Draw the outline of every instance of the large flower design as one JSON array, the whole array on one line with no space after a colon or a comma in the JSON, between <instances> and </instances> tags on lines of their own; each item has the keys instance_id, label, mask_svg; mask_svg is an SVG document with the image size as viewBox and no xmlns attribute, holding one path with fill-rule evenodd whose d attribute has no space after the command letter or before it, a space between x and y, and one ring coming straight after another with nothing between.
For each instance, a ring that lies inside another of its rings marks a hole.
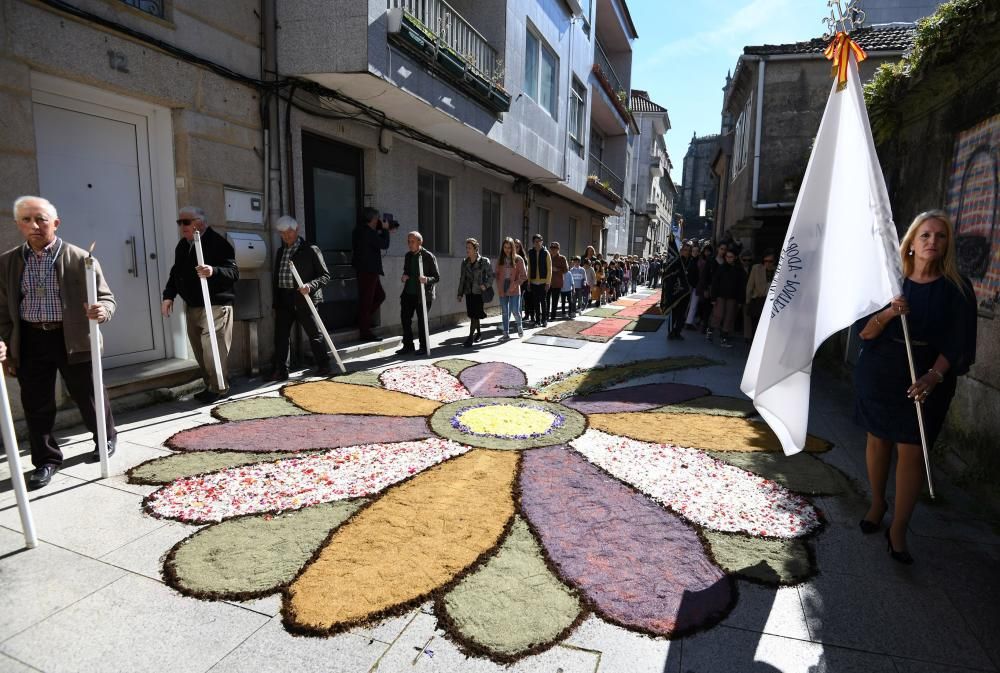
<instances>
[{"instance_id":1,"label":"large flower design","mask_svg":"<svg viewBox=\"0 0 1000 673\"><path fill-rule=\"evenodd\" d=\"M441 624L466 652L507 662L544 649L561 640L590 612L622 627L657 636L679 636L712 626L726 616L737 598L732 575L778 584L802 581L814 572L806 540L821 528L820 512L802 495L838 491L835 472L810 455L776 461L779 444L744 401L713 396L706 388L670 382L615 387L642 376L713 363L693 358L670 358L567 373L529 387L525 373L508 363L449 360L289 385L277 396L263 396L220 405L212 412L222 422L182 431L167 442L178 453L132 468L132 482L163 485L144 500L150 515L205 526L175 546L165 557L164 574L169 584L185 594L206 599L242 600L281 593L284 624L291 632L326 635L395 615L432 599ZM810 451L826 450L828 443L810 437Z\"/></svg>"}]
</instances>

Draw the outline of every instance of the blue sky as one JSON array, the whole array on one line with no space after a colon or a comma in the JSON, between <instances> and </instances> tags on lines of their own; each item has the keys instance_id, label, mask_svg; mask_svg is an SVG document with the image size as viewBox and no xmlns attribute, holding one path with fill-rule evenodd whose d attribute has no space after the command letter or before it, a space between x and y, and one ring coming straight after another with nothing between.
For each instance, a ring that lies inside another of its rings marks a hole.
<instances>
[{"instance_id":1,"label":"blue sky","mask_svg":"<svg viewBox=\"0 0 1000 673\"><path fill-rule=\"evenodd\" d=\"M829 11L825 0L626 0L640 36L633 44L632 87L649 91L651 100L669 109L672 128L667 135L667 146L674 166L672 177L680 185L682 160L693 132L702 135L719 132L723 85L727 70L733 69L745 45L793 42L821 36L825 29L821 20Z\"/></svg>"}]
</instances>

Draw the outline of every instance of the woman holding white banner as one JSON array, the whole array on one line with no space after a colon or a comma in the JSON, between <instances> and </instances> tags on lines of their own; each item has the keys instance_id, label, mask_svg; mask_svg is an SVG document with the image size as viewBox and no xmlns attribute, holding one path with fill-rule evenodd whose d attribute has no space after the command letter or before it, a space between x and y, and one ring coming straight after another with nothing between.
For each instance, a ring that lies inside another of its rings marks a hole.
<instances>
[{"instance_id":1,"label":"woman holding white banner","mask_svg":"<svg viewBox=\"0 0 1000 673\"><path fill-rule=\"evenodd\" d=\"M857 421L868 431L866 459L873 500L869 510L859 525L864 534L876 533L889 506L885 496L893 444L898 446L895 504L891 527L885 531L892 559L906 565L914 562L906 547L906 529L924 482L924 464L915 401L920 403L928 447L932 446L942 427L956 387L956 377L967 372L975 357L976 323L976 303L970 282L958 273L953 224L945 212L937 210L920 214L911 224L901 244L904 291L885 308L855 324L863 343L855 375ZM907 316L917 381L911 381L901 316Z\"/></svg>"}]
</instances>

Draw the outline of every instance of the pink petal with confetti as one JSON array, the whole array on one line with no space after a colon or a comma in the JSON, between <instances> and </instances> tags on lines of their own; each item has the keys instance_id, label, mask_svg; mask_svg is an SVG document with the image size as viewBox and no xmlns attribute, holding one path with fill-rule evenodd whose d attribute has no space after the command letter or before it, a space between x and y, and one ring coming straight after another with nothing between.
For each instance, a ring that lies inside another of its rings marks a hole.
<instances>
[{"instance_id":1,"label":"pink petal with confetti","mask_svg":"<svg viewBox=\"0 0 1000 673\"><path fill-rule=\"evenodd\" d=\"M401 392L428 399L439 401L446 403L471 398L470 393L466 388L456 377L446 370L432 365L414 365L390 368L382 372L379 379L385 389Z\"/></svg>"},{"instance_id":2,"label":"pink petal with confetti","mask_svg":"<svg viewBox=\"0 0 1000 673\"><path fill-rule=\"evenodd\" d=\"M353 446L279 460L225 469L204 475L177 479L146 497L145 506L152 513L160 517L196 524L216 522L242 515L289 511L327 502L372 495L427 468L468 451L469 447L445 439L434 438L421 441Z\"/></svg>"},{"instance_id":3,"label":"pink petal with confetti","mask_svg":"<svg viewBox=\"0 0 1000 673\"><path fill-rule=\"evenodd\" d=\"M591 462L692 522L713 530L787 539L807 535L820 525L818 514L809 502L772 481L717 460L695 449L642 442L591 429L570 444Z\"/></svg>"}]
</instances>

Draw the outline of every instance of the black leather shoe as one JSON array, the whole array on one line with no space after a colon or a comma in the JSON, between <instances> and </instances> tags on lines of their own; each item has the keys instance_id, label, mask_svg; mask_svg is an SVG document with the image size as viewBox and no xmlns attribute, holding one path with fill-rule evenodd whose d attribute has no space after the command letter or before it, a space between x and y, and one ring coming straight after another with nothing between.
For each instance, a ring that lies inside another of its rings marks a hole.
<instances>
[{"instance_id":1,"label":"black leather shoe","mask_svg":"<svg viewBox=\"0 0 1000 673\"><path fill-rule=\"evenodd\" d=\"M275 382L279 382L288 380L289 374L287 370L276 370L269 376L269 381Z\"/></svg>"},{"instance_id":2,"label":"black leather shoe","mask_svg":"<svg viewBox=\"0 0 1000 673\"><path fill-rule=\"evenodd\" d=\"M416 352L412 344L408 345L405 345L401 348L396 351L396 355L404 355L411 354Z\"/></svg>"},{"instance_id":3,"label":"black leather shoe","mask_svg":"<svg viewBox=\"0 0 1000 673\"><path fill-rule=\"evenodd\" d=\"M332 375L333 371L329 365L324 365L318 367L314 372L316 376L324 377L328 377Z\"/></svg>"},{"instance_id":4,"label":"black leather shoe","mask_svg":"<svg viewBox=\"0 0 1000 673\"><path fill-rule=\"evenodd\" d=\"M900 551L896 551L893 547L889 528L886 528L885 535L887 541L889 554L892 560L904 565L912 565L915 561L908 551L904 550Z\"/></svg>"},{"instance_id":5,"label":"black leather shoe","mask_svg":"<svg viewBox=\"0 0 1000 673\"><path fill-rule=\"evenodd\" d=\"M223 396L209 389L206 389L194 395L193 399L203 404L211 404L221 399Z\"/></svg>"},{"instance_id":6,"label":"black leather shoe","mask_svg":"<svg viewBox=\"0 0 1000 673\"><path fill-rule=\"evenodd\" d=\"M50 483L51 479L58 470L58 465L47 464L33 471L28 481L27 487L30 491L42 488Z\"/></svg>"},{"instance_id":7,"label":"black leather shoe","mask_svg":"<svg viewBox=\"0 0 1000 673\"><path fill-rule=\"evenodd\" d=\"M876 533L881 527L881 521L888 509L888 505L887 503L878 521L873 522L864 518L859 521L859 527L862 533L866 535L870 535Z\"/></svg>"},{"instance_id":8,"label":"black leather shoe","mask_svg":"<svg viewBox=\"0 0 1000 673\"><path fill-rule=\"evenodd\" d=\"M88 454L86 462L91 463L96 463L100 461L100 454L96 446L94 450ZM107 450L108 458L111 458L115 454L116 448L116 440L109 440L107 444Z\"/></svg>"}]
</instances>

